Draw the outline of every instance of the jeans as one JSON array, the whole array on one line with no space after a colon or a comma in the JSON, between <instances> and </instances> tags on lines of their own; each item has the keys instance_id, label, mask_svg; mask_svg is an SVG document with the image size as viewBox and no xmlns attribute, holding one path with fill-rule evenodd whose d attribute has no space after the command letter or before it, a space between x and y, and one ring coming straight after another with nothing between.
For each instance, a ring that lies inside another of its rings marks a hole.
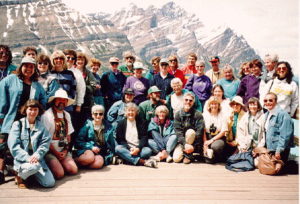
<instances>
[{"instance_id":1,"label":"jeans","mask_svg":"<svg viewBox=\"0 0 300 204\"><path fill-rule=\"evenodd\" d=\"M137 165L140 158L143 159L147 159L151 156L152 152L152 150L148 147L143 147L139 153L138 155L134 156L130 154L130 151L128 145L117 145L115 149L115 153L123 159L132 164Z\"/></svg>"},{"instance_id":2,"label":"jeans","mask_svg":"<svg viewBox=\"0 0 300 204\"><path fill-rule=\"evenodd\" d=\"M174 149L177 143L177 136L175 135L171 135L164 137L161 136L158 132L154 131L151 131L153 139L149 139L148 142L148 143L150 147L153 151L155 153L157 153L163 150L165 150L170 154Z\"/></svg>"}]
</instances>

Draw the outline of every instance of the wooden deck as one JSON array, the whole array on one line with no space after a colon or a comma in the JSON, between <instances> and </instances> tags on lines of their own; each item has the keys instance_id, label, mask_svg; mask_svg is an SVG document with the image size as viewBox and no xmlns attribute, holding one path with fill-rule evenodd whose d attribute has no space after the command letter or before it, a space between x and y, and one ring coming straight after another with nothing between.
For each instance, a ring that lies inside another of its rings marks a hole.
<instances>
[{"instance_id":1,"label":"wooden deck","mask_svg":"<svg viewBox=\"0 0 300 204\"><path fill-rule=\"evenodd\" d=\"M112 165L99 170L80 170L79 174L75 176L68 176L57 182L56 187L51 189L45 189L34 187L27 189L18 189L12 180L0 186L0 204L15 203L98 203L141 203L253 203L298 203L299 192L299 175L293 175L269 176L261 175L258 170L247 172L237 173L226 170L224 165L212 165L201 163L196 163L187 165L181 164L175 164L159 163L158 170L140 166L118 165Z\"/></svg>"}]
</instances>

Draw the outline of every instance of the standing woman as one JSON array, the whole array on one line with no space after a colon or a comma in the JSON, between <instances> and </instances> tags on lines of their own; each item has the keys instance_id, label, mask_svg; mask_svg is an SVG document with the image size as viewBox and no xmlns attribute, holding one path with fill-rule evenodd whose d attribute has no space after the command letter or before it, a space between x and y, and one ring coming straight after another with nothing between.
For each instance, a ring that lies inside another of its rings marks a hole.
<instances>
[{"instance_id":1,"label":"standing woman","mask_svg":"<svg viewBox=\"0 0 300 204\"><path fill-rule=\"evenodd\" d=\"M168 59L169 61L169 67L168 72L174 76L175 78L179 78L182 82L183 83L183 87L185 86L187 79L186 81L185 76L183 72L183 71L178 68L178 64L179 64L177 56L173 55L171 55L171 57L170 55Z\"/></svg>"},{"instance_id":2,"label":"standing woman","mask_svg":"<svg viewBox=\"0 0 300 204\"><path fill-rule=\"evenodd\" d=\"M86 87L86 89L84 98L84 102L81 107L81 110L79 114L78 123L75 127L76 131L78 131L91 116L91 109L94 104L94 94L96 87L97 82L94 76L91 71L87 69L88 59L88 57L83 53L79 52L78 54L77 52L77 58L76 67L81 73L85 81Z\"/></svg>"},{"instance_id":3,"label":"standing woman","mask_svg":"<svg viewBox=\"0 0 300 204\"><path fill-rule=\"evenodd\" d=\"M17 121L14 122L8 137L8 146L12 155L14 159L14 169L17 173L16 182L19 188L26 188L26 184L24 182L28 177L33 175L40 185L44 187L52 187L56 184L53 176L44 159L45 154L48 152L51 138L49 133L42 122L37 117L42 115L44 111L42 107L37 100L29 99L21 109L21 113L27 116Z\"/></svg>"},{"instance_id":4,"label":"standing woman","mask_svg":"<svg viewBox=\"0 0 300 204\"><path fill-rule=\"evenodd\" d=\"M276 69L275 67L275 72L273 80L271 80L264 86L263 95L259 98L261 98L261 102L263 100L265 95L269 92L271 92L277 95L277 104L284 110L289 113L291 117L294 116L294 115L299 104L299 89L297 83L294 81L292 79L294 75L292 71L292 69L289 63L284 61L280 61L282 62L278 62Z\"/></svg>"},{"instance_id":5,"label":"standing woman","mask_svg":"<svg viewBox=\"0 0 300 204\"><path fill-rule=\"evenodd\" d=\"M0 184L4 182L4 176L3 172L5 164L4 163L6 157L7 143L6 145L7 138L11 128L13 122L20 119L22 116L19 110L25 103L29 99L34 99L38 101L45 107L47 102L47 98L44 90L42 86L37 82L38 74L36 70L36 61L32 58L24 57L21 62L20 66L17 70L16 74L9 75L0 82L0 123L1 127L0 142Z\"/></svg>"},{"instance_id":6,"label":"standing woman","mask_svg":"<svg viewBox=\"0 0 300 204\"><path fill-rule=\"evenodd\" d=\"M69 98L74 99L75 99L76 93L76 79L72 71L68 70L66 64L66 58L65 54L61 51L59 50L55 50L51 56L51 62L53 67L51 71L51 75L55 78L56 78L61 88L67 92ZM69 106L65 109L70 113L71 113L73 112L74 108L73 106Z\"/></svg>"},{"instance_id":7,"label":"standing woman","mask_svg":"<svg viewBox=\"0 0 300 204\"><path fill-rule=\"evenodd\" d=\"M124 92L127 88L132 88L130 89L134 90L134 103L138 105L142 102L147 100L147 92L150 87L150 85L149 80L143 77L142 75L144 67L142 63L136 62L134 64L133 70L134 68L134 75L127 78L126 82L123 89Z\"/></svg>"},{"instance_id":8,"label":"standing woman","mask_svg":"<svg viewBox=\"0 0 300 204\"><path fill-rule=\"evenodd\" d=\"M251 62L245 62L241 64L240 69L238 74L240 78L241 81L245 76L246 76L250 74L251 74L251 69L253 65Z\"/></svg>"},{"instance_id":9,"label":"standing woman","mask_svg":"<svg viewBox=\"0 0 300 204\"><path fill-rule=\"evenodd\" d=\"M94 105L92 108L92 116L93 120L87 120L84 126L80 130L75 142L75 146L77 150L76 153L78 158L74 160L81 165L86 166L93 169L98 169L103 167L103 165L108 165L111 161L114 153L115 143L112 130L110 125L105 122L104 117L104 107L101 105Z\"/></svg>"},{"instance_id":10,"label":"standing woman","mask_svg":"<svg viewBox=\"0 0 300 204\"><path fill-rule=\"evenodd\" d=\"M208 100L211 95L212 83L209 77L205 75L204 76L205 62L203 61L197 61L195 65L196 69L196 73L190 76L186 85L185 84L185 89L186 89L195 93L195 94L199 99L201 103L202 107L204 107L205 101Z\"/></svg>"},{"instance_id":11,"label":"standing woman","mask_svg":"<svg viewBox=\"0 0 300 204\"><path fill-rule=\"evenodd\" d=\"M56 91L59 87L59 85L57 81L54 77L50 75L50 70L52 69L52 65L50 59L47 55L42 54L37 57L37 66L39 73L38 81L43 87L46 93L47 99L55 94Z\"/></svg>"},{"instance_id":12,"label":"standing woman","mask_svg":"<svg viewBox=\"0 0 300 204\"><path fill-rule=\"evenodd\" d=\"M90 63L91 70L94 77L95 77L96 83L96 89L94 94L94 98L95 104L102 105L104 106L104 101L101 86L101 75L100 77L99 72L101 65L101 61L95 58L91 58Z\"/></svg>"}]
</instances>

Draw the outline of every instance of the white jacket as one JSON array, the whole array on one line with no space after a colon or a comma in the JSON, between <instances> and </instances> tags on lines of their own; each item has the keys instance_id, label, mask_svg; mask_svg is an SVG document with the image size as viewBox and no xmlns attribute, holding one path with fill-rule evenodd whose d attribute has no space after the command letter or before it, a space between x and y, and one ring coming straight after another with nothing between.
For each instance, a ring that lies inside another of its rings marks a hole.
<instances>
[{"instance_id":1,"label":"white jacket","mask_svg":"<svg viewBox=\"0 0 300 204\"><path fill-rule=\"evenodd\" d=\"M76 86L76 90L75 103L77 106L81 106L84 102L84 98L86 90L86 84L82 74L81 71L74 67L73 67L68 70L72 71L75 77L77 85Z\"/></svg>"},{"instance_id":2,"label":"white jacket","mask_svg":"<svg viewBox=\"0 0 300 204\"><path fill-rule=\"evenodd\" d=\"M291 116L293 116L298 106L299 100L299 92L298 85L293 80L289 85L286 81L286 79L282 80L279 80L278 78L274 78L276 79L271 80L266 84L262 87L262 90L260 90L260 100L261 104L263 104L263 100L265 96L268 92L272 92L276 94L278 99L277 103L283 110L287 111L290 115Z\"/></svg>"},{"instance_id":3,"label":"white jacket","mask_svg":"<svg viewBox=\"0 0 300 204\"><path fill-rule=\"evenodd\" d=\"M249 150L249 148L251 148L252 139L252 135L249 134L248 126L249 124L249 112L247 112L247 113L243 115L240 122L238 122L237 127L237 131L236 140L238 144L238 148L240 152L243 149ZM265 133L264 129L265 121L265 117L262 110L256 114L255 119L256 124L259 126L258 139L258 147L263 147L265 144Z\"/></svg>"}]
</instances>

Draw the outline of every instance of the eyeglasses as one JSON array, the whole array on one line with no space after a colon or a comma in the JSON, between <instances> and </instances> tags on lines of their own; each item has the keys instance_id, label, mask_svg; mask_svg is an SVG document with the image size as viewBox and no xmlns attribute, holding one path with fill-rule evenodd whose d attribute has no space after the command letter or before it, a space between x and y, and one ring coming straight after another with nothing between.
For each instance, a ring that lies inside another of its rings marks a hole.
<instances>
[{"instance_id":1,"label":"eyeglasses","mask_svg":"<svg viewBox=\"0 0 300 204\"><path fill-rule=\"evenodd\" d=\"M64 60L64 57L56 57L58 58L54 58L54 60Z\"/></svg>"},{"instance_id":2,"label":"eyeglasses","mask_svg":"<svg viewBox=\"0 0 300 204\"><path fill-rule=\"evenodd\" d=\"M219 62L217 61L210 61L212 64Z\"/></svg>"},{"instance_id":3,"label":"eyeglasses","mask_svg":"<svg viewBox=\"0 0 300 204\"><path fill-rule=\"evenodd\" d=\"M135 58L133 57L126 57L126 59L129 59L133 60Z\"/></svg>"},{"instance_id":4,"label":"eyeglasses","mask_svg":"<svg viewBox=\"0 0 300 204\"><path fill-rule=\"evenodd\" d=\"M74 57L67 57L67 60L76 60L76 58Z\"/></svg>"},{"instance_id":5,"label":"eyeglasses","mask_svg":"<svg viewBox=\"0 0 300 204\"><path fill-rule=\"evenodd\" d=\"M103 113L93 113L93 115L97 116L100 115L98 116L103 116L105 114Z\"/></svg>"},{"instance_id":6,"label":"eyeglasses","mask_svg":"<svg viewBox=\"0 0 300 204\"><path fill-rule=\"evenodd\" d=\"M206 67L203 65L198 65L195 67Z\"/></svg>"},{"instance_id":7,"label":"eyeglasses","mask_svg":"<svg viewBox=\"0 0 300 204\"><path fill-rule=\"evenodd\" d=\"M168 66L170 64L162 63L161 66Z\"/></svg>"},{"instance_id":8,"label":"eyeglasses","mask_svg":"<svg viewBox=\"0 0 300 204\"><path fill-rule=\"evenodd\" d=\"M46 62L38 62L38 65L48 65L48 63Z\"/></svg>"},{"instance_id":9,"label":"eyeglasses","mask_svg":"<svg viewBox=\"0 0 300 204\"><path fill-rule=\"evenodd\" d=\"M175 59L173 60L169 60L169 62L177 62L177 60Z\"/></svg>"},{"instance_id":10,"label":"eyeglasses","mask_svg":"<svg viewBox=\"0 0 300 204\"><path fill-rule=\"evenodd\" d=\"M274 102L276 100L272 99L264 99L264 103L270 102Z\"/></svg>"},{"instance_id":11,"label":"eyeglasses","mask_svg":"<svg viewBox=\"0 0 300 204\"><path fill-rule=\"evenodd\" d=\"M287 69L287 67L277 67L277 71L278 70L286 71Z\"/></svg>"},{"instance_id":12,"label":"eyeglasses","mask_svg":"<svg viewBox=\"0 0 300 204\"><path fill-rule=\"evenodd\" d=\"M112 66L120 64L117 62L112 62L110 63Z\"/></svg>"}]
</instances>

